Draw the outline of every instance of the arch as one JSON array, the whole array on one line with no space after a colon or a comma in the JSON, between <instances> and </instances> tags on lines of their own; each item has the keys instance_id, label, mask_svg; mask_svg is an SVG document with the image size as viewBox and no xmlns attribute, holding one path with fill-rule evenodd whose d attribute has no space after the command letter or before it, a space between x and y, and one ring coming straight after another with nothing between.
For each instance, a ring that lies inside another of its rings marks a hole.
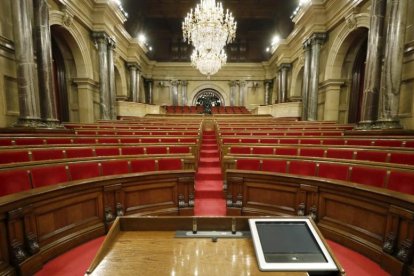
<instances>
[{"instance_id":1,"label":"arch","mask_svg":"<svg viewBox=\"0 0 414 276\"><path fill-rule=\"evenodd\" d=\"M296 66L292 72L292 78L291 91L290 98L297 98L295 99L302 97L303 77L303 71L304 67L303 64L299 64L301 65Z\"/></svg>"},{"instance_id":2,"label":"arch","mask_svg":"<svg viewBox=\"0 0 414 276\"><path fill-rule=\"evenodd\" d=\"M84 78L93 79L93 69L90 50L89 51L88 43L84 39L84 37L78 27L73 21L73 19L70 15L55 10L50 12L50 20L49 22L50 26L56 25L61 28L63 33L61 37L67 44L71 50L73 55L76 66L76 78Z\"/></svg>"},{"instance_id":3,"label":"arch","mask_svg":"<svg viewBox=\"0 0 414 276\"><path fill-rule=\"evenodd\" d=\"M127 82L126 75L127 73L125 69L124 63L121 59L117 58L114 64L115 73L116 93L117 98L127 98L128 96Z\"/></svg>"},{"instance_id":4,"label":"arch","mask_svg":"<svg viewBox=\"0 0 414 276\"><path fill-rule=\"evenodd\" d=\"M359 14L348 17L347 21L353 23L344 24L338 33L336 37L333 38L333 43L329 51L327 62L325 68L325 80L334 79L341 79L341 69L348 51L351 46L361 30L368 29L369 27L369 14L363 13L364 14Z\"/></svg>"},{"instance_id":5,"label":"arch","mask_svg":"<svg viewBox=\"0 0 414 276\"><path fill-rule=\"evenodd\" d=\"M205 84L202 84L193 89L191 93L189 93L189 99L193 99L192 102L192 104L194 104L194 100L199 92L206 89L211 89L216 91L221 95L222 105L224 107L229 100L227 95L223 88L215 84L207 83L203 83Z\"/></svg>"},{"instance_id":6,"label":"arch","mask_svg":"<svg viewBox=\"0 0 414 276\"><path fill-rule=\"evenodd\" d=\"M202 105L204 108L204 113L211 113L212 109L212 107L218 106L222 106L224 102L224 100L222 96L218 91L213 89L208 88L200 91L194 96L193 101L193 105L195 106Z\"/></svg>"}]
</instances>

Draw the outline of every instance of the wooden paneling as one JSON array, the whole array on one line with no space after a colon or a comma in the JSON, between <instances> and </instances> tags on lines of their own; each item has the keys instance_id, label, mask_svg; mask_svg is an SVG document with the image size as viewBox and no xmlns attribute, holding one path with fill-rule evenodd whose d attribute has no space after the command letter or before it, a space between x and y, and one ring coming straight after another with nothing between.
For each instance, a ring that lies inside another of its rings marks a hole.
<instances>
[{"instance_id":1,"label":"wooden paneling","mask_svg":"<svg viewBox=\"0 0 414 276\"><path fill-rule=\"evenodd\" d=\"M378 263L393 275L399 275L405 271L414 271L413 266L414 210L414 196L395 192L384 189L359 185L337 180L329 180L310 177L303 177L284 174L274 174L262 172L227 170L227 186L229 214L256 215L308 215L312 217L325 237L338 242L365 255Z\"/></svg>"},{"instance_id":2,"label":"wooden paneling","mask_svg":"<svg viewBox=\"0 0 414 276\"><path fill-rule=\"evenodd\" d=\"M69 182L63 185L56 185L31 190L6 196L0 198L0 275L14 271L22 275L32 275L41 268L45 262L77 245L102 235L107 231L115 218L125 213L133 213L139 215L176 215L180 214L179 193L187 204L185 208L185 213L192 214L189 204L189 194L193 192L194 170L184 170L182 171L170 171L151 173L117 175L112 177L101 177L85 180Z\"/></svg>"}]
</instances>

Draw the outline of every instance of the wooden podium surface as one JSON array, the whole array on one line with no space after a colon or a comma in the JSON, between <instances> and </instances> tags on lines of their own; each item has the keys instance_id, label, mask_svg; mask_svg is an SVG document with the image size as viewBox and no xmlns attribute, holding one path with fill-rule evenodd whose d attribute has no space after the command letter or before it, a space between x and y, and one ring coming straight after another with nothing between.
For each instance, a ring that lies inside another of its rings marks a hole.
<instances>
[{"instance_id":1,"label":"wooden podium surface","mask_svg":"<svg viewBox=\"0 0 414 276\"><path fill-rule=\"evenodd\" d=\"M239 231L245 231L249 229L247 217L196 217L121 217L116 220L92 263L88 269L87 275L148 275L152 276L165 275L177 276L182 275L261 275L307 275L307 272L263 272L259 271L256 259L252 238L219 238L215 240L211 238L175 238L176 230L192 230L195 223L198 231L231 231L232 224Z\"/></svg>"}]
</instances>

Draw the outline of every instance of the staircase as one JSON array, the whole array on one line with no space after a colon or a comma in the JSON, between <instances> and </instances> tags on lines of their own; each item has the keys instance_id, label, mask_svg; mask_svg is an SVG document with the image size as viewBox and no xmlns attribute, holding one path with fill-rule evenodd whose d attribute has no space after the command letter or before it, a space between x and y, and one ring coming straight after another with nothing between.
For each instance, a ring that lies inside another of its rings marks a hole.
<instances>
[{"instance_id":1,"label":"staircase","mask_svg":"<svg viewBox=\"0 0 414 276\"><path fill-rule=\"evenodd\" d=\"M226 216L226 205L223 193L223 180L220 163L219 153L216 136L214 131L203 131L202 143L200 149L198 168L195 178L195 197L194 216Z\"/></svg>"}]
</instances>

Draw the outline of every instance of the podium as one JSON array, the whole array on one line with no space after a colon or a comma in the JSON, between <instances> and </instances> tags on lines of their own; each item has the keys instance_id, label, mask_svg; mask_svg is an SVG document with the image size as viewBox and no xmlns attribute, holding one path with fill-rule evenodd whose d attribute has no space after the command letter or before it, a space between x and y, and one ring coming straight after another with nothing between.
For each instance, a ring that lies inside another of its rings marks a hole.
<instances>
[{"instance_id":1,"label":"podium","mask_svg":"<svg viewBox=\"0 0 414 276\"><path fill-rule=\"evenodd\" d=\"M86 275L148 275L152 276L165 275L264 275L277 275L281 276L288 275L302 276L309 275L306 271L273 271L261 272L259 268L252 239L250 235L249 217L118 217L114 223L86 273ZM337 276L345 273L330 251L330 253L338 267ZM329 248L321 237L328 250Z\"/></svg>"}]
</instances>

